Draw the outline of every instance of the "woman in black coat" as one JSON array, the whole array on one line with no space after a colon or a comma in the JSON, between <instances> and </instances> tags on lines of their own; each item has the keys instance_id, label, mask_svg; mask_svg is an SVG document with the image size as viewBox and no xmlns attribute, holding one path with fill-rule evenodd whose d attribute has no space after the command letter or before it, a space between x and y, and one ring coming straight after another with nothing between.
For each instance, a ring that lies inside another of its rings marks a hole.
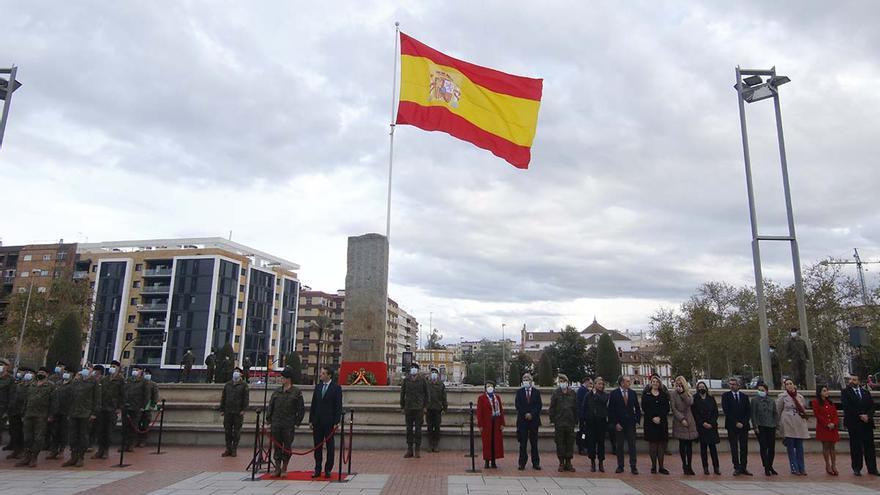
<instances>
[{"instance_id":1,"label":"woman in black coat","mask_svg":"<svg viewBox=\"0 0 880 495\"><path fill-rule=\"evenodd\" d=\"M709 394L708 388L705 382L701 381L697 383L697 390L692 407L692 411L699 435L700 451L704 474L709 475L707 450L711 453L712 463L715 475L720 475L719 460L716 446L720 441L718 430L718 405L713 396Z\"/></svg>"},{"instance_id":2,"label":"woman in black coat","mask_svg":"<svg viewBox=\"0 0 880 495\"><path fill-rule=\"evenodd\" d=\"M649 442L649 450L652 466L651 471L652 475L658 473L668 475L669 471L664 468L664 458L669 435L668 430L668 416L670 412L670 400L668 391L656 375L651 377L650 384L644 391L642 399L642 407L644 420L643 427L645 440Z\"/></svg>"}]
</instances>

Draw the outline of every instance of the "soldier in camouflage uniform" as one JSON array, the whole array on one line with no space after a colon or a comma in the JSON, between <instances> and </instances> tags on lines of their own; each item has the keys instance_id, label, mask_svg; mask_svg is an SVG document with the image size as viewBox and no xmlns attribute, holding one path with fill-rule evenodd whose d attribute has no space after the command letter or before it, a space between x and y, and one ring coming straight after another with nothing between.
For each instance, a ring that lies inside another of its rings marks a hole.
<instances>
[{"instance_id":1,"label":"soldier in camouflage uniform","mask_svg":"<svg viewBox=\"0 0 880 495\"><path fill-rule=\"evenodd\" d=\"M785 357L789 362L793 380L798 388L802 388L806 386L806 366L809 359L809 351L807 347L807 343L799 336L799 329L793 327L790 331L790 337L786 340L785 347ZM774 383L775 387L781 385Z\"/></svg>"},{"instance_id":2,"label":"soldier in camouflage uniform","mask_svg":"<svg viewBox=\"0 0 880 495\"><path fill-rule=\"evenodd\" d=\"M426 379L419 374L419 364L413 363L410 369L409 376L405 377L401 385L400 406L405 414L407 450L404 458L420 457L420 451L423 419L427 405L430 399L430 394Z\"/></svg>"},{"instance_id":3,"label":"soldier in camouflage uniform","mask_svg":"<svg viewBox=\"0 0 880 495\"><path fill-rule=\"evenodd\" d=\"M122 421L122 426L125 430L122 439L122 444L121 448L128 452L133 452L132 445L136 442L137 436L137 427L140 423L143 411L150 399L150 389L143 377L143 370L137 367L131 367L131 377L126 382L124 388L124 415Z\"/></svg>"},{"instance_id":4,"label":"soldier in camouflage uniform","mask_svg":"<svg viewBox=\"0 0 880 495\"><path fill-rule=\"evenodd\" d=\"M193 365L195 361L195 357L191 349L192 348L187 348L184 355L183 355L181 363L183 375L181 381L185 383L189 383Z\"/></svg>"},{"instance_id":5,"label":"soldier in camouflage uniform","mask_svg":"<svg viewBox=\"0 0 880 495\"><path fill-rule=\"evenodd\" d=\"M142 412L137 435L137 442L135 447L142 447L146 445L149 434L149 429L154 417L154 412L158 410L158 405L160 400L158 384L152 380L152 374L148 368L144 368L143 373L144 380L149 392L148 396L149 398Z\"/></svg>"},{"instance_id":6,"label":"soldier in camouflage uniform","mask_svg":"<svg viewBox=\"0 0 880 495\"><path fill-rule=\"evenodd\" d=\"M2 443L2 432L6 423L8 412L8 410L13 394L15 383L10 373L10 367L8 361L4 360L0 360L0 443Z\"/></svg>"},{"instance_id":7,"label":"soldier in camouflage uniform","mask_svg":"<svg viewBox=\"0 0 880 495\"><path fill-rule=\"evenodd\" d=\"M574 453L575 429L578 425L578 413L576 393L570 389L568 377L563 374L559 374L557 380L557 389L553 392L548 412L550 421L554 426L554 437L559 464L558 471L561 472L565 471L574 472L575 470L571 463Z\"/></svg>"},{"instance_id":8,"label":"soldier in camouflage uniform","mask_svg":"<svg viewBox=\"0 0 880 495\"><path fill-rule=\"evenodd\" d=\"M8 412L9 420L10 442L8 446L12 452L7 457L7 459L18 459L22 457L24 449L23 421L24 407L26 400L28 388L32 382L33 378L33 373L28 367L20 367L16 374L17 379L13 389L11 391Z\"/></svg>"},{"instance_id":9,"label":"soldier in camouflage uniform","mask_svg":"<svg viewBox=\"0 0 880 495\"><path fill-rule=\"evenodd\" d=\"M429 442L429 447L431 452L438 452L442 414L448 407L445 385L441 379L437 368L431 368L430 378L427 383L429 391L429 399L427 405L426 419L427 421L427 431Z\"/></svg>"},{"instance_id":10,"label":"soldier in camouflage uniform","mask_svg":"<svg viewBox=\"0 0 880 495\"><path fill-rule=\"evenodd\" d=\"M225 384L221 395L220 412L224 419L224 426L226 450L220 455L224 457L228 456L236 457L238 444L240 439L244 413L249 405L249 385L243 381L242 368L236 367L232 375L232 379Z\"/></svg>"},{"instance_id":11,"label":"soldier in camouflage uniform","mask_svg":"<svg viewBox=\"0 0 880 495\"><path fill-rule=\"evenodd\" d=\"M84 368L77 374L68 387L68 399L71 405L68 417L68 431L71 454L69 460L62 464L62 467L74 466L83 467L83 459L89 443L89 426L97 417L101 408L101 390L100 377L91 375L88 368ZM96 365L94 369L100 369L103 375L103 369L102 365Z\"/></svg>"},{"instance_id":12,"label":"soldier in camouflage uniform","mask_svg":"<svg viewBox=\"0 0 880 495\"><path fill-rule=\"evenodd\" d=\"M102 391L101 409L96 422L96 433L98 448L92 459L107 459L112 431L118 419L118 414L124 403L124 393L125 381L121 374L121 367L119 361L113 360L105 376L102 368L97 376L100 380ZM99 371L96 365L95 372Z\"/></svg>"},{"instance_id":13,"label":"soldier in camouflage uniform","mask_svg":"<svg viewBox=\"0 0 880 495\"><path fill-rule=\"evenodd\" d=\"M271 424L271 436L284 448L275 448L274 458L276 464L274 477L282 477L286 475L295 429L301 422L305 414L303 394L293 383L293 369L286 366L282 372L282 387L273 393L266 412L266 423Z\"/></svg>"},{"instance_id":14,"label":"soldier in camouflage uniform","mask_svg":"<svg viewBox=\"0 0 880 495\"><path fill-rule=\"evenodd\" d=\"M51 432L51 437L47 442L49 449L49 453L46 457L47 461L57 459L62 456L68 441L67 422L71 403L69 399L69 386L71 382L71 373L61 364L62 371L61 380L55 383L53 402L53 409L49 414L54 418L49 428Z\"/></svg>"},{"instance_id":15,"label":"soldier in camouflage uniform","mask_svg":"<svg viewBox=\"0 0 880 495\"><path fill-rule=\"evenodd\" d=\"M19 467L25 466L36 467L38 456L45 446L45 441L47 426L52 419L50 415L54 407L54 392L55 386L48 380L49 370L45 367L41 367L36 374L36 382L28 387L24 407L24 435L25 457L15 465Z\"/></svg>"}]
</instances>

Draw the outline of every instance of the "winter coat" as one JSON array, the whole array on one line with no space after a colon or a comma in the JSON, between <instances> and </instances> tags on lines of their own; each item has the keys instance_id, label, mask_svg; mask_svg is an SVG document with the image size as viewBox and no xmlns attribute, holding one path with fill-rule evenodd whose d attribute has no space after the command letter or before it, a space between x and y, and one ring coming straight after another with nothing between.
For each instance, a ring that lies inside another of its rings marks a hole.
<instances>
[{"instance_id":1,"label":"winter coat","mask_svg":"<svg viewBox=\"0 0 880 495\"><path fill-rule=\"evenodd\" d=\"M700 442L704 444L718 444L720 441L718 430L718 406L714 397L707 394L703 399L698 393L694 397L694 403L692 407L692 411L697 428ZM708 423L713 428L705 428L704 423Z\"/></svg>"},{"instance_id":2,"label":"winter coat","mask_svg":"<svg viewBox=\"0 0 880 495\"><path fill-rule=\"evenodd\" d=\"M793 398L787 392L783 392L778 397L776 401L776 408L780 415L779 424L783 438L792 438L809 439L809 434L807 420L799 415ZM796 393L796 398L806 411L807 406L804 398L800 393Z\"/></svg>"},{"instance_id":3,"label":"winter coat","mask_svg":"<svg viewBox=\"0 0 880 495\"><path fill-rule=\"evenodd\" d=\"M698 431L692 411L692 407L694 400L693 395L672 391L670 394L670 402L674 420L672 427L673 437L682 440L694 440L698 438ZM687 422L687 426L681 423L683 420Z\"/></svg>"}]
</instances>

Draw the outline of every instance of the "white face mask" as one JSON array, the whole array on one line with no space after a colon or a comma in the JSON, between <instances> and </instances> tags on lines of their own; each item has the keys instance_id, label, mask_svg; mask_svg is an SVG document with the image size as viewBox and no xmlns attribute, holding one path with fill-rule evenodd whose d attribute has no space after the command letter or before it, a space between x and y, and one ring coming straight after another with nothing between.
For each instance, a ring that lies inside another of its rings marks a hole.
<instances>
[{"instance_id":1,"label":"white face mask","mask_svg":"<svg viewBox=\"0 0 880 495\"><path fill-rule=\"evenodd\" d=\"M568 382L559 382L558 386L559 386L560 389L565 390L567 389L569 385Z\"/></svg>"},{"instance_id":2,"label":"white face mask","mask_svg":"<svg viewBox=\"0 0 880 495\"><path fill-rule=\"evenodd\" d=\"M108 370L111 375L115 374L117 370L115 367L110 367Z\"/></svg>"},{"instance_id":3,"label":"white face mask","mask_svg":"<svg viewBox=\"0 0 880 495\"><path fill-rule=\"evenodd\" d=\"M80 372L80 374L84 379L89 377L91 373L88 369L82 369Z\"/></svg>"},{"instance_id":4,"label":"white face mask","mask_svg":"<svg viewBox=\"0 0 880 495\"><path fill-rule=\"evenodd\" d=\"M0 374L4 373L6 368L4 367L6 366L0 365Z\"/></svg>"},{"instance_id":5,"label":"white face mask","mask_svg":"<svg viewBox=\"0 0 880 495\"><path fill-rule=\"evenodd\" d=\"M486 387L486 392L489 394L493 394L494 392L494 388L493 386L490 386Z\"/></svg>"},{"instance_id":6,"label":"white face mask","mask_svg":"<svg viewBox=\"0 0 880 495\"><path fill-rule=\"evenodd\" d=\"M131 376L136 378L137 377L139 376L139 371L137 370L132 370L131 372Z\"/></svg>"},{"instance_id":7,"label":"white face mask","mask_svg":"<svg viewBox=\"0 0 880 495\"><path fill-rule=\"evenodd\" d=\"M235 371L234 373L233 371L232 377L233 381L237 381L236 382L241 380L241 373L237 371Z\"/></svg>"},{"instance_id":8,"label":"white face mask","mask_svg":"<svg viewBox=\"0 0 880 495\"><path fill-rule=\"evenodd\" d=\"M437 380L439 377L438 373L434 372L432 372L431 375L431 377L433 380Z\"/></svg>"},{"instance_id":9,"label":"white face mask","mask_svg":"<svg viewBox=\"0 0 880 495\"><path fill-rule=\"evenodd\" d=\"M66 372L62 374L62 379L65 380L65 381L70 379L71 375L69 372Z\"/></svg>"},{"instance_id":10,"label":"white face mask","mask_svg":"<svg viewBox=\"0 0 880 495\"><path fill-rule=\"evenodd\" d=\"M32 381L34 376L32 373L28 372L26 373L25 373L23 378L25 382L26 381Z\"/></svg>"},{"instance_id":11,"label":"white face mask","mask_svg":"<svg viewBox=\"0 0 880 495\"><path fill-rule=\"evenodd\" d=\"M18 379L22 379L23 375L23 373L21 372L17 372L16 374L16 378Z\"/></svg>"},{"instance_id":12,"label":"white face mask","mask_svg":"<svg viewBox=\"0 0 880 495\"><path fill-rule=\"evenodd\" d=\"M145 373L144 378L146 381L150 381L152 377L152 375L150 374L146 374Z\"/></svg>"},{"instance_id":13,"label":"white face mask","mask_svg":"<svg viewBox=\"0 0 880 495\"><path fill-rule=\"evenodd\" d=\"M530 381L524 381L523 383L523 387L527 389L530 389L532 386L532 382Z\"/></svg>"},{"instance_id":14,"label":"white face mask","mask_svg":"<svg viewBox=\"0 0 880 495\"><path fill-rule=\"evenodd\" d=\"M756 392L759 397L765 397L767 396L767 392L760 390Z\"/></svg>"},{"instance_id":15,"label":"white face mask","mask_svg":"<svg viewBox=\"0 0 880 495\"><path fill-rule=\"evenodd\" d=\"M418 371L418 369L416 368L411 368L410 371L410 375L413 376L417 375Z\"/></svg>"},{"instance_id":16,"label":"white face mask","mask_svg":"<svg viewBox=\"0 0 880 495\"><path fill-rule=\"evenodd\" d=\"M54 373L59 374L57 373L61 373L62 369L60 366L56 366L54 369Z\"/></svg>"}]
</instances>

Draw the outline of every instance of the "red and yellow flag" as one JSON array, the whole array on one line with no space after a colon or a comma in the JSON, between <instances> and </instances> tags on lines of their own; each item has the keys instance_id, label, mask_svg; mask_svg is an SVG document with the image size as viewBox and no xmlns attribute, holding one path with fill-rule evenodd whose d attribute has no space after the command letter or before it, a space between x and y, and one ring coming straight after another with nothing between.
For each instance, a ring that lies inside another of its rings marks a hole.
<instances>
[{"instance_id":1,"label":"red and yellow flag","mask_svg":"<svg viewBox=\"0 0 880 495\"><path fill-rule=\"evenodd\" d=\"M428 131L441 131L490 151L518 168L527 169L530 161L530 149L534 138L542 93L543 80L512 75L449 57L401 32L401 73L400 98L396 123L412 125Z\"/></svg>"}]
</instances>

